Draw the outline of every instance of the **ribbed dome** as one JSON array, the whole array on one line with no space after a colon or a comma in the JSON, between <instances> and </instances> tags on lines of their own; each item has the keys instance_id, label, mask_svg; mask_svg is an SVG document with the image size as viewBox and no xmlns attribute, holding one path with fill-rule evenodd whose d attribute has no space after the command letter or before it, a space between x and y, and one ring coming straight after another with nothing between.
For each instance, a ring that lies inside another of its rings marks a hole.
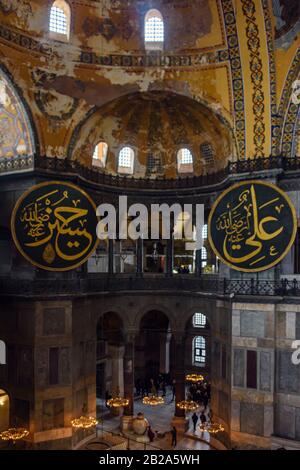
<instances>
[{"instance_id":1,"label":"ribbed dome","mask_svg":"<svg viewBox=\"0 0 300 470\"><path fill-rule=\"evenodd\" d=\"M178 174L177 161L177 153L182 148L187 148L193 154L193 174L201 174L205 171L211 172L225 166L228 160L234 153L230 131L221 119L209 109L202 104L184 96L173 93L160 91L155 91L144 93L137 93L124 96L106 105L99 110L84 124L77 141L84 144L78 146L73 154L73 158L83 161L87 164L91 164L94 146L101 140L108 144L108 155L105 170L110 173L116 173L119 150L124 146L130 146L135 153L134 176L157 176L174 177ZM149 163L154 159L157 164L154 173L149 167Z\"/></svg>"}]
</instances>

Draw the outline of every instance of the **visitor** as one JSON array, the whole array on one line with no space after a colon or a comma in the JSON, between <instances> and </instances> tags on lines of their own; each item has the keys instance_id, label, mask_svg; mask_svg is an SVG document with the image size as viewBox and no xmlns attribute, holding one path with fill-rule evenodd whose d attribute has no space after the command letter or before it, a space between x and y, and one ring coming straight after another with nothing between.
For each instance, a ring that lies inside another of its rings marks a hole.
<instances>
[{"instance_id":1,"label":"visitor","mask_svg":"<svg viewBox=\"0 0 300 470\"><path fill-rule=\"evenodd\" d=\"M205 424L207 420L205 415L203 410L200 415L200 420L202 425L203 425Z\"/></svg>"},{"instance_id":2,"label":"visitor","mask_svg":"<svg viewBox=\"0 0 300 470\"><path fill-rule=\"evenodd\" d=\"M150 425L148 428L148 437L151 443L152 442L153 442L155 435L155 434L152 430Z\"/></svg>"},{"instance_id":3,"label":"visitor","mask_svg":"<svg viewBox=\"0 0 300 470\"><path fill-rule=\"evenodd\" d=\"M171 431L172 440L171 442L171 446L175 448L177 445L177 431L175 427L174 425Z\"/></svg>"},{"instance_id":4,"label":"visitor","mask_svg":"<svg viewBox=\"0 0 300 470\"><path fill-rule=\"evenodd\" d=\"M194 414L192 416L193 427L193 431L196 432L196 426L198 421L198 417L196 413L194 411Z\"/></svg>"},{"instance_id":5,"label":"visitor","mask_svg":"<svg viewBox=\"0 0 300 470\"><path fill-rule=\"evenodd\" d=\"M172 395L173 393L172 397L171 402L173 402L175 398L176 389L175 385L175 381L173 381L172 386Z\"/></svg>"}]
</instances>

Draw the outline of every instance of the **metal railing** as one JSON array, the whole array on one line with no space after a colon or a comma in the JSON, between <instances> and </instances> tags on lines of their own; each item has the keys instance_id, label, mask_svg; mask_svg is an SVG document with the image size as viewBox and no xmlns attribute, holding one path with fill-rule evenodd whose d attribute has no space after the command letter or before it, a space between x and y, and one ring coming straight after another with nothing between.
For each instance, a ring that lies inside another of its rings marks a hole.
<instances>
[{"instance_id":1,"label":"metal railing","mask_svg":"<svg viewBox=\"0 0 300 470\"><path fill-rule=\"evenodd\" d=\"M174 190L182 188L193 188L214 185L222 182L231 175L250 173L272 170L295 171L300 170L300 157L289 158L282 156L276 156L242 160L229 162L225 168L213 173L189 177L180 177L172 179L162 178L151 179L146 177L138 178L127 176L106 174L102 169L95 167L87 167L74 160L63 158L40 156L29 156L24 155L16 157L0 159L0 174L15 171L34 169L38 171L44 171L65 174L65 173L77 175L92 183L96 183L100 185L117 187L125 189L153 189Z\"/></svg>"},{"instance_id":2,"label":"metal railing","mask_svg":"<svg viewBox=\"0 0 300 470\"><path fill-rule=\"evenodd\" d=\"M81 295L82 294L99 294L107 292L111 292L115 293L122 292L142 291L146 292L165 291L172 291L198 293L206 293L218 295L253 296L300 296L300 282L297 278L292 280L288 279L273 280L257 279L253 278L244 280L243 279L235 280L222 278L217 276L205 275L198 277L191 275L166 277L162 275L150 276L129 276L122 274L116 274L112 276L104 275L100 276L94 275L69 279L34 279L22 280L4 277L0 278L0 295L4 296L9 295L15 295L24 297L29 296Z\"/></svg>"}]
</instances>

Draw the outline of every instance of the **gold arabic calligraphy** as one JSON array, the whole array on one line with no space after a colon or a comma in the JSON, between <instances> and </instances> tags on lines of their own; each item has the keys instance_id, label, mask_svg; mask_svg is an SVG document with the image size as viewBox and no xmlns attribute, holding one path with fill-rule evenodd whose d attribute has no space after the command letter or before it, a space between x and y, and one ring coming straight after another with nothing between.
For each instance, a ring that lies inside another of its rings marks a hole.
<instances>
[{"instance_id":1,"label":"gold arabic calligraphy","mask_svg":"<svg viewBox=\"0 0 300 470\"><path fill-rule=\"evenodd\" d=\"M78 207L81 201L80 199L75 200L70 197L68 191L64 190L61 197L59 188L50 192L38 198L33 202L28 203L22 210L20 218L21 222L26 224L27 237L33 240L23 244L30 248L46 245L43 255L43 259L49 264L53 262L56 256L66 261L75 261L83 257L89 250L93 241L93 237L86 228L88 211L89 210ZM69 237L67 242L65 237Z\"/></svg>"},{"instance_id":2,"label":"gold arabic calligraphy","mask_svg":"<svg viewBox=\"0 0 300 470\"><path fill-rule=\"evenodd\" d=\"M230 203L227 204L227 211L221 214L218 218L216 224L217 231L225 231L225 236L223 244L223 250L224 256L230 263L237 264L244 263L252 259L250 266L258 263L267 257L264 253L264 242L276 239L282 232L284 227L282 225L272 231L267 231L266 224L278 223L279 219L275 216L271 215L261 216L261 212L264 207L273 206L278 216L284 207L284 204L278 204L280 198L276 197L266 202L260 206L258 206L255 188L252 184L250 188L243 190L239 196L237 205L232 207ZM268 256L276 256L278 252L275 244L270 247ZM243 256L238 256L239 251L243 252ZM249 248L246 252L241 248ZM237 256L232 255L233 252L237 252Z\"/></svg>"}]
</instances>

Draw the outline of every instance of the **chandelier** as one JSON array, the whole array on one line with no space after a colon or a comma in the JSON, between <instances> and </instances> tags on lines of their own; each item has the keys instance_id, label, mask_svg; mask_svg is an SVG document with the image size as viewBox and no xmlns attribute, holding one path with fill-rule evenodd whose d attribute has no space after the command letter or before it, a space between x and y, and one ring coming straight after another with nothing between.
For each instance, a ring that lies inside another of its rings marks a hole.
<instances>
[{"instance_id":1,"label":"chandelier","mask_svg":"<svg viewBox=\"0 0 300 470\"><path fill-rule=\"evenodd\" d=\"M210 434L217 434L224 431L225 429L221 424L217 423L212 423L212 422L210 423L204 423L199 426L199 429L203 432L207 432Z\"/></svg>"},{"instance_id":2,"label":"chandelier","mask_svg":"<svg viewBox=\"0 0 300 470\"><path fill-rule=\"evenodd\" d=\"M129 399L120 397L121 396L117 396L117 397L112 398L107 401L107 406L113 408L118 408L125 407L129 405Z\"/></svg>"},{"instance_id":3,"label":"chandelier","mask_svg":"<svg viewBox=\"0 0 300 470\"><path fill-rule=\"evenodd\" d=\"M155 395L148 397L149 396L144 397L142 402L146 405L155 406L160 405L165 403L165 401L163 397L159 396L156 396Z\"/></svg>"},{"instance_id":4,"label":"chandelier","mask_svg":"<svg viewBox=\"0 0 300 470\"><path fill-rule=\"evenodd\" d=\"M186 375L185 379L187 382L191 382L195 383L200 382L204 380L204 376L200 374L190 374Z\"/></svg>"},{"instance_id":5,"label":"chandelier","mask_svg":"<svg viewBox=\"0 0 300 470\"><path fill-rule=\"evenodd\" d=\"M13 443L26 437L29 435L29 431L27 429L23 428L9 428L9 429L0 433L0 439L4 441L12 441Z\"/></svg>"},{"instance_id":6,"label":"chandelier","mask_svg":"<svg viewBox=\"0 0 300 470\"><path fill-rule=\"evenodd\" d=\"M79 418L73 419L71 422L72 427L76 428L87 429L91 428L97 425L98 423L97 419L96 419L92 417L82 416Z\"/></svg>"},{"instance_id":7,"label":"chandelier","mask_svg":"<svg viewBox=\"0 0 300 470\"><path fill-rule=\"evenodd\" d=\"M176 405L179 409L187 411L194 411L198 409L199 407L199 406L195 401L189 400L185 400L180 402Z\"/></svg>"}]
</instances>

